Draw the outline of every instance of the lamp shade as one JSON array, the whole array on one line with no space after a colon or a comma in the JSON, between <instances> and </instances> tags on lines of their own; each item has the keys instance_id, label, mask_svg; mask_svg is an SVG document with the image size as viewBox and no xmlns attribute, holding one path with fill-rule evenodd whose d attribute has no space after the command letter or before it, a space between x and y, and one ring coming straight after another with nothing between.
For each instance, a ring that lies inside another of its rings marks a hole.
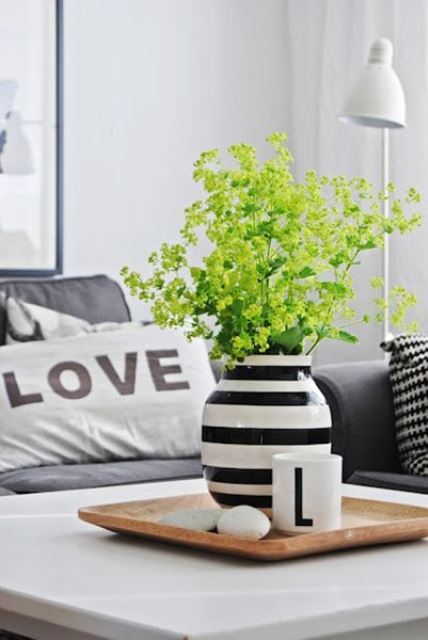
<instances>
[{"instance_id":1,"label":"lamp shade","mask_svg":"<svg viewBox=\"0 0 428 640\"><path fill-rule=\"evenodd\" d=\"M399 79L392 65L393 48L391 42L386 37L377 40L372 44L368 62L346 103L343 112L338 116L341 120L365 126L384 128L399 128L405 126L406 109L404 93Z\"/></svg>"}]
</instances>

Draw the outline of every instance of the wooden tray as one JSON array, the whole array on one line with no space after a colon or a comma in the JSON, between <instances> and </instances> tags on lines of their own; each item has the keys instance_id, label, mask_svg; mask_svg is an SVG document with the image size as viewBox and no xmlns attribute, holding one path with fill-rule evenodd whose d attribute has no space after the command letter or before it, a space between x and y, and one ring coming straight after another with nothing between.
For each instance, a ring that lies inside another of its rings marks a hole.
<instances>
[{"instance_id":1,"label":"wooden tray","mask_svg":"<svg viewBox=\"0 0 428 640\"><path fill-rule=\"evenodd\" d=\"M160 518L169 512L185 509L218 507L209 494L201 494L112 504L81 508L77 514L82 520L114 532L156 540L206 550L212 552L268 561L287 559L358 547L414 540L428 536L428 509L424 508L376 501L350 498L342 498L342 528L332 531L289 536L273 531L262 541L252 541L211 532L201 532L165 525L158 522Z\"/></svg>"}]
</instances>

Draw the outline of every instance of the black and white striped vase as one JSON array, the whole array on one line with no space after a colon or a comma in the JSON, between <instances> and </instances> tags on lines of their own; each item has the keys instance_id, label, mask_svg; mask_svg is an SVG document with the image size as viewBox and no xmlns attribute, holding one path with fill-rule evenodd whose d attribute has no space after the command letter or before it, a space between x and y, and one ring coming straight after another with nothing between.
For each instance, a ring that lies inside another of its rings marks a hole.
<instances>
[{"instance_id":1,"label":"black and white striped vase","mask_svg":"<svg viewBox=\"0 0 428 640\"><path fill-rule=\"evenodd\" d=\"M248 357L231 371L225 371L215 390L209 397L204 408L202 434L202 462L209 491L214 499L222 506L232 506L243 504L270 509L272 502L272 457L274 453L306 451L330 452L331 418L329 407L311 375L311 356L256 355Z\"/></svg>"}]
</instances>

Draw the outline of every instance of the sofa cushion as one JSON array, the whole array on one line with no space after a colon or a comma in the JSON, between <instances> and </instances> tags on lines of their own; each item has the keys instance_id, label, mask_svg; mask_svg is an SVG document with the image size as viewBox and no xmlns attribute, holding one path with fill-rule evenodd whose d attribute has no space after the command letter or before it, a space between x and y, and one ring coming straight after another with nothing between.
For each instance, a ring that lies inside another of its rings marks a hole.
<instances>
[{"instance_id":1,"label":"sofa cushion","mask_svg":"<svg viewBox=\"0 0 428 640\"><path fill-rule=\"evenodd\" d=\"M400 459L403 470L407 473L428 477L428 408L427 404L428 390L428 336L420 335L402 335L383 344L385 351L391 352L390 367L390 375L393 398L396 434Z\"/></svg>"},{"instance_id":2,"label":"sofa cushion","mask_svg":"<svg viewBox=\"0 0 428 640\"><path fill-rule=\"evenodd\" d=\"M0 475L0 493L2 488L18 493L35 493L101 487L106 486L200 477L202 473L200 458L177 458L175 459L159 459L102 463L38 467L4 473Z\"/></svg>"},{"instance_id":3,"label":"sofa cushion","mask_svg":"<svg viewBox=\"0 0 428 640\"><path fill-rule=\"evenodd\" d=\"M117 283L104 275L96 275L88 277L45 279L7 280L0 281L0 298L12 297L21 299L26 302L42 306L83 319L93 324L104 322L126 322L130 320L130 313L124 297L123 291ZM0 345L5 344L6 319L4 304L0 304Z\"/></svg>"},{"instance_id":4,"label":"sofa cushion","mask_svg":"<svg viewBox=\"0 0 428 640\"><path fill-rule=\"evenodd\" d=\"M93 324L69 314L65 314L39 305L35 305L12 297L8 297L5 304L7 317L6 344L14 344L18 343L63 338L84 334L126 329L131 326L140 327L142 322L103 322Z\"/></svg>"},{"instance_id":5,"label":"sofa cushion","mask_svg":"<svg viewBox=\"0 0 428 640\"><path fill-rule=\"evenodd\" d=\"M8 489L4 488L0 486L0 497L10 495L14 495L14 492Z\"/></svg>"},{"instance_id":6,"label":"sofa cushion","mask_svg":"<svg viewBox=\"0 0 428 640\"><path fill-rule=\"evenodd\" d=\"M369 471L355 471L348 480L348 483L358 485L394 490L419 493L428 494L428 477L419 476L396 473Z\"/></svg>"}]
</instances>

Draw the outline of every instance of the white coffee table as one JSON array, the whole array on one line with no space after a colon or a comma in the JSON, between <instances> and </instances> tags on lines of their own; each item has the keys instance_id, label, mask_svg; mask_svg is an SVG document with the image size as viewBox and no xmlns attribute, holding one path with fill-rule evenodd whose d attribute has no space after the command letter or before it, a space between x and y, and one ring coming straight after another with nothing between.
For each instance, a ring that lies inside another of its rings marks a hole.
<instances>
[{"instance_id":1,"label":"white coffee table","mask_svg":"<svg viewBox=\"0 0 428 640\"><path fill-rule=\"evenodd\" d=\"M356 640L426 640L428 636L428 539L418 542L352 551L279 563L258 563L121 537L79 521L75 515L79 506L205 491L203 480L184 481L0 498L0 627L43 640L88 640L96 638L115 640L296 640L320 638ZM428 506L428 496L360 488L346 485L343 494Z\"/></svg>"}]
</instances>

